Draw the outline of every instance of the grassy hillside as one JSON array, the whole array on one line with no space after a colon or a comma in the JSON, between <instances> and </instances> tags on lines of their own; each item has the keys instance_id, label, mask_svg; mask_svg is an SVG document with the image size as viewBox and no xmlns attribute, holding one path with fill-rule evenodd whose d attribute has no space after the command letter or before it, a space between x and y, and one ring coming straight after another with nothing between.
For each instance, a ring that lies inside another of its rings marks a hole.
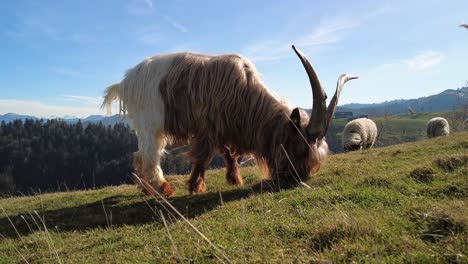
<instances>
[{"instance_id":1,"label":"grassy hillside","mask_svg":"<svg viewBox=\"0 0 468 264\"><path fill-rule=\"evenodd\" d=\"M426 124L431 118L440 116L445 118L449 121L451 133L463 131L463 126L464 114L461 112L434 112L432 113L417 113L413 115L403 115L382 117L370 118L375 121L379 130L379 137L376 143L377 146L387 146L391 145L417 141L426 139ZM339 119L333 119L327 138L330 148L336 153L342 152L342 132L349 119L344 118Z\"/></svg>"},{"instance_id":2,"label":"grassy hillside","mask_svg":"<svg viewBox=\"0 0 468 264\"><path fill-rule=\"evenodd\" d=\"M259 263L268 262L287 263L328 261L339 262L357 261L372 262L468 262L468 132L442 138L333 156L325 168L307 183L313 188L292 189L273 193L267 191L268 182L261 188L250 188L261 180L257 168L246 168L242 171L246 184L244 189L225 185L223 170L210 171L207 176L209 193L190 197L184 185L185 176L176 176L168 178L176 189L176 196L168 200L215 246L211 246L190 225L157 200L141 195L135 187L127 185L96 190L45 194L32 197L9 198L0 200L0 232L3 237L0 244L0 263L28 262L103 263L149 262L153 263L178 262L208 262ZM168 223L166 229L163 219Z\"/></svg>"}]
</instances>

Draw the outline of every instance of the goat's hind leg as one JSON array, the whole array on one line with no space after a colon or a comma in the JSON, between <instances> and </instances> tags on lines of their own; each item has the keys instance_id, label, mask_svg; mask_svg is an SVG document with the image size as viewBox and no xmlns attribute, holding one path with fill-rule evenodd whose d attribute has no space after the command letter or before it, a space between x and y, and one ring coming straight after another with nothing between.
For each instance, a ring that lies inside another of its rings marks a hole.
<instances>
[{"instance_id":1,"label":"goat's hind leg","mask_svg":"<svg viewBox=\"0 0 468 264\"><path fill-rule=\"evenodd\" d=\"M233 155L227 147L223 147L222 150L226 166L226 180L228 184L232 185L243 186L243 180L239 170L238 155Z\"/></svg>"},{"instance_id":2,"label":"goat's hind leg","mask_svg":"<svg viewBox=\"0 0 468 264\"><path fill-rule=\"evenodd\" d=\"M190 194L202 193L206 192L206 187L205 172L207 167L213 158L214 154L212 146L209 142L205 141L197 141L192 143L192 149L190 152L190 156L192 160L192 171L187 183Z\"/></svg>"}]
</instances>

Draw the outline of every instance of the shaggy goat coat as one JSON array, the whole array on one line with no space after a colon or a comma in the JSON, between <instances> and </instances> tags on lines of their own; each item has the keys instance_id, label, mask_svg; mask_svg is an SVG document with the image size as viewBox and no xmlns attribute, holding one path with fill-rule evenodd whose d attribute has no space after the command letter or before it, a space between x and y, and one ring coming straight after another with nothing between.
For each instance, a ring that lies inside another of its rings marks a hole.
<instances>
[{"instance_id":1,"label":"shaggy goat coat","mask_svg":"<svg viewBox=\"0 0 468 264\"><path fill-rule=\"evenodd\" d=\"M450 134L450 130L448 121L445 119L441 117L436 117L429 120L426 126L427 137L430 138L442 136L446 136Z\"/></svg>"},{"instance_id":2,"label":"shaggy goat coat","mask_svg":"<svg viewBox=\"0 0 468 264\"><path fill-rule=\"evenodd\" d=\"M366 118L359 118L349 122L345 125L342 137L342 145L345 150L349 150L366 149L370 148L374 145L378 132L375 122L370 119Z\"/></svg>"},{"instance_id":3,"label":"shaggy goat coat","mask_svg":"<svg viewBox=\"0 0 468 264\"><path fill-rule=\"evenodd\" d=\"M285 140L291 141L290 136L292 127L290 117L292 110L288 104L277 97L265 86L253 64L248 60L238 55L226 55L214 56L185 52L154 56L147 59L128 71L122 83L111 86L107 89L103 105L109 107L113 100L120 99L121 109L132 121L137 131L139 150L134 156L135 170L143 175L156 188L163 189L165 181L160 166L160 160L165 144L180 144L191 143L192 149L189 154L194 164L193 170L204 170L215 153L219 153L226 150L233 156L245 154L253 154L261 165L267 169L269 176L282 174L287 172L274 164L286 160L285 152L291 149L280 148ZM321 140L311 147L301 142L295 145L306 146L305 149L293 150L305 152L312 148L307 162L295 158L292 162L298 166L305 166L307 171L317 171L325 159L328 152L327 144ZM301 110L300 115L301 123L307 124L310 118Z\"/></svg>"}]
</instances>

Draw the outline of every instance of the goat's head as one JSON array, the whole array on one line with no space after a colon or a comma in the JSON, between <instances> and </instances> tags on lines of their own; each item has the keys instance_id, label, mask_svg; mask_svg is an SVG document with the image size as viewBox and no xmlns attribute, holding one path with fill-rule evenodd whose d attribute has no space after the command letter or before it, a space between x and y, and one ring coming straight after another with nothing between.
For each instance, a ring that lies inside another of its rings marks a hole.
<instances>
[{"instance_id":1,"label":"goat's head","mask_svg":"<svg viewBox=\"0 0 468 264\"><path fill-rule=\"evenodd\" d=\"M327 108L326 103L327 97L318 76L313 67L306 57L297 49L293 45L292 47L302 63L308 75L312 90L313 95L312 112L310 117L302 110L296 107L290 114L290 121L287 126L286 131L286 135L281 146L282 155L281 162L275 166L278 174L284 174L286 173L297 181L303 181L307 179L310 173L318 171L325 161L328 151L328 146L324 139L328 128L336 107L342 88L347 81L358 78L359 77L344 74L339 76L335 93Z\"/></svg>"}]
</instances>

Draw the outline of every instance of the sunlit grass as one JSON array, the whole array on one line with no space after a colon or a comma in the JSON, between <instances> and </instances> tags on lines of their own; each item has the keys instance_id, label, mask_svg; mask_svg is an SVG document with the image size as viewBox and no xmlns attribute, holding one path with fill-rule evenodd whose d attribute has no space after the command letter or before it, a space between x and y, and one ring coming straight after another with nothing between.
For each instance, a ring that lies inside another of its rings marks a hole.
<instances>
[{"instance_id":1,"label":"sunlit grass","mask_svg":"<svg viewBox=\"0 0 468 264\"><path fill-rule=\"evenodd\" d=\"M272 193L265 191L252 191L251 187L259 182L261 177L259 171L253 167L243 168L242 173L246 185L242 188L225 185L224 170L209 171L207 177L208 194L189 196L185 183L186 176L167 177L177 194L168 201L220 250L215 250L173 211L151 198L143 196L134 186L128 185L85 191L53 193L27 197L1 198L0 205L6 212L0 216L0 263L29 262L66 263L189 262L200 263L226 261L253 263L275 262L282 263L328 260L335 262L357 261L378 262L467 262L468 228L468 132L445 137L389 147L332 156L325 168L306 183L313 189L301 188ZM163 213L167 224L166 228L159 213Z\"/></svg>"}]
</instances>

